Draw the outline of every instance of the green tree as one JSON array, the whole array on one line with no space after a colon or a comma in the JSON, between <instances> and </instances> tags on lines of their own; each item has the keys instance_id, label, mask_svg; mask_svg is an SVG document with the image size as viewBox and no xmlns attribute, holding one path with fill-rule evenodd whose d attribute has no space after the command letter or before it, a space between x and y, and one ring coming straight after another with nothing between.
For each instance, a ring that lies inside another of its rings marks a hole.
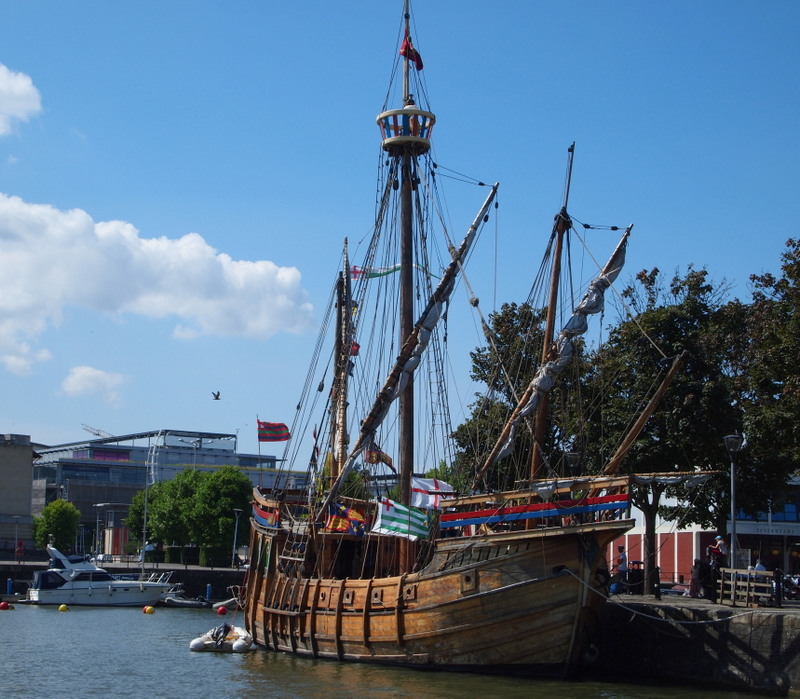
<instances>
[{"instance_id":1,"label":"green tree","mask_svg":"<svg viewBox=\"0 0 800 699\"><path fill-rule=\"evenodd\" d=\"M457 490L464 491L470 487L475 475L482 466L490 448L498 439L506 419L530 380L541 359L543 311L534 309L528 304L503 304L499 312L491 314L485 331L488 339L487 344L471 352L471 379L488 387L487 395L477 395L469 418L453 431L456 452L450 482ZM513 483L529 471L531 439L527 430L520 430L515 442L514 453L495 468L486 481L489 488L498 489L513 487Z\"/></svg>"},{"instance_id":2,"label":"green tree","mask_svg":"<svg viewBox=\"0 0 800 699\"><path fill-rule=\"evenodd\" d=\"M671 364L671 358L687 351L687 361L673 380L661 403L629 450L619 470L626 473L656 473L691 471L696 468L727 470L727 455L721 447L722 436L736 430L742 423L728 366L736 348L725 344L732 316L723 309L722 299L727 290L724 284L716 287L709 281L706 269L697 270L690 266L684 276L675 275L667 285L657 269L639 272L634 282L623 291L623 296L637 313L636 317L617 326L593 358L594 368L590 378L596 394L605 396L595 419L587 422L590 432L587 449L590 459L599 468L609 459ZM682 517L682 523L697 522L707 525L712 518L718 526L724 525L724 506L729 502L720 489L721 479L716 488L713 483L694 493L692 505L661 514ZM645 522L645 556L649 581L655 553L655 522L662 496L670 487L661 481L632 488L633 503L642 511ZM686 496L685 490L673 490L672 494Z\"/></svg>"},{"instance_id":3,"label":"green tree","mask_svg":"<svg viewBox=\"0 0 800 699\"><path fill-rule=\"evenodd\" d=\"M129 529L134 540L142 544L141 538L143 534L143 530L145 521L145 497L147 501L147 534L145 538L148 540L157 538L153 535L152 525L149 515L153 502L158 500L160 492L165 483L156 483L143 490L139 491L134 494L125 522L126 527Z\"/></svg>"},{"instance_id":4,"label":"green tree","mask_svg":"<svg viewBox=\"0 0 800 699\"><path fill-rule=\"evenodd\" d=\"M175 476L172 480L161 483L156 497L154 497L148 513L149 529L153 538L168 544L185 545L193 542L190 532L190 524L193 511L193 502L199 491L204 478L212 475L193 469L186 469Z\"/></svg>"},{"instance_id":5,"label":"green tree","mask_svg":"<svg viewBox=\"0 0 800 699\"><path fill-rule=\"evenodd\" d=\"M37 548L44 549L49 541L51 534L54 539L54 546L60 550L65 551L72 550L78 530L81 513L72 503L58 499L45 506L40 517L34 517L33 526L34 540Z\"/></svg>"},{"instance_id":6,"label":"green tree","mask_svg":"<svg viewBox=\"0 0 800 699\"><path fill-rule=\"evenodd\" d=\"M197 489L189 507L189 514L187 520L187 529L192 541L200 545L219 547L229 546L232 541L235 528L235 520L234 509L238 509L245 513L249 512L252 493L252 485L248 477L237 468L232 466L224 466L211 473L202 473L197 485ZM239 526L239 537L246 536L247 527Z\"/></svg>"},{"instance_id":7,"label":"green tree","mask_svg":"<svg viewBox=\"0 0 800 699\"><path fill-rule=\"evenodd\" d=\"M781 276L769 274L752 275L753 301L747 312L742 355L743 361L739 374L746 446L737 463L737 503L751 513L758 510L765 511L773 504L781 500L786 490L785 483L800 461L800 366L797 361L800 351L800 240L789 239L781 256Z\"/></svg>"},{"instance_id":8,"label":"green tree","mask_svg":"<svg viewBox=\"0 0 800 699\"><path fill-rule=\"evenodd\" d=\"M472 405L470 418L454 430L453 437L456 444L452 484L460 491L468 489L487 458L489 451L496 443L509 416L528 386L540 364L543 352L545 311L526 304L504 304L499 312L491 315L485 331L489 342L472 353L471 379L488 387L486 395L479 395ZM582 340L579 336L575 341L573 358L548 395L547 426L541 451L546 456L545 475L550 476L565 471L564 453L581 449L584 414L584 396L579 379L587 369ZM502 490L514 488L518 482L530 477L535 416L530 416L517 429L511 454L496 464L491 471L482 477L487 488Z\"/></svg>"},{"instance_id":9,"label":"green tree","mask_svg":"<svg viewBox=\"0 0 800 699\"><path fill-rule=\"evenodd\" d=\"M507 303L502 305L500 311L490 314L488 332L491 342L471 352L471 378L475 381L484 384L502 401L510 405L516 404L516 396L522 392L532 376L540 361L543 336L541 329L545 319L544 310L535 310L528 304Z\"/></svg>"},{"instance_id":10,"label":"green tree","mask_svg":"<svg viewBox=\"0 0 800 699\"><path fill-rule=\"evenodd\" d=\"M183 545L192 543L208 546L226 546L230 544L235 526L233 509L249 511L252 488L249 478L236 467L224 466L212 473L191 469L183 470L171 480L154 484L147 489L147 540L164 542L168 544ZM138 540L144 525L144 510L145 490L137 492L129 509L126 523ZM240 538L246 535L247 527L240 526Z\"/></svg>"}]
</instances>

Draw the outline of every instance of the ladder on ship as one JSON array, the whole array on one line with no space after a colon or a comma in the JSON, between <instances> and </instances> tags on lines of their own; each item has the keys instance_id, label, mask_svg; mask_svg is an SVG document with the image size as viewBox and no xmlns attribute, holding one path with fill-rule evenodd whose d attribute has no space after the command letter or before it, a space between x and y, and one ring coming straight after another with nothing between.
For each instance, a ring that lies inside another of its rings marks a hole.
<instances>
[{"instance_id":1,"label":"ladder on ship","mask_svg":"<svg viewBox=\"0 0 800 699\"><path fill-rule=\"evenodd\" d=\"M303 576L306 559L309 548L309 539L308 528L306 523L294 522L288 529L286 538L278 558L278 569L287 576Z\"/></svg>"}]
</instances>

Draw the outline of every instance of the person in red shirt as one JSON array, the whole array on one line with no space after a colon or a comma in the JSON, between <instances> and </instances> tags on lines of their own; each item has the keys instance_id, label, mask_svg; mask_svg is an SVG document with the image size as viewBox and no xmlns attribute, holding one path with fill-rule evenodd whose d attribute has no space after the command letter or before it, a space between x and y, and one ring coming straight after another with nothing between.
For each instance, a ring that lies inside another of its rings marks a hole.
<instances>
[{"instance_id":1,"label":"person in red shirt","mask_svg":"<svg viewBox=\"0 0 800 699\"><path fill-rule=\"evenodd\" d=\"M728 549L723 537L719 535L715 537L715 543L709 549L709 554L719 567L727 567Z\"/></svg>"}]
</instances>

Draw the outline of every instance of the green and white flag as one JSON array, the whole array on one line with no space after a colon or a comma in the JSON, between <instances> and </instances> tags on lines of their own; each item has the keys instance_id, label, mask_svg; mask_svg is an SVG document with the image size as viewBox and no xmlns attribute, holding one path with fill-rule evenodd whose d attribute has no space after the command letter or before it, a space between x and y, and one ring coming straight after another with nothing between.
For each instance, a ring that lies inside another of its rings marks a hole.
<instances>
[{"instance_id":1,"label":"green and white flag","mask_svg":"<svg viewBox=\"0 0 800 699\"><path fill-rule=\"evenodd\" d=\"M415 508L408 507L386 498L380 498L378 503L377 517L370 532L406 537L414 541L420 537L427 538L429 531L429 524L428 515L424 512Z\"/></svg>"}]
</instances>

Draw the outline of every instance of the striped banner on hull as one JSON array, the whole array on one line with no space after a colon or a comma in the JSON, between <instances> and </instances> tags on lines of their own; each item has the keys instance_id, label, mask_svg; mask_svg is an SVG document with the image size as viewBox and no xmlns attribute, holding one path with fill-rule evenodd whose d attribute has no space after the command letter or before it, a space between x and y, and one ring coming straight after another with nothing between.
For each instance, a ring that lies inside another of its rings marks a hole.
<instances>
[{"instance_id":1,"label":"striped banner on hull","mask_svg":"<svg viewBox=\"0 0 800 699\"><path fill-rule=\"evenodd\" d=\"M253 503L252 512L253 519L263 527L274 528L278 528L279 524L279 510L265 510Z\"/></svg>"},{"instance_id":2,"label":"striped banner on hull","mask_svg":"<svg viewBox=\"0 0 800 699\"><path fill-rule=\"evenodd\" d=\"M504 507L466 512L446 513L442 514L439 525L443 529L470 525L493 524L540 518L573 516L579 514L590 513L607 510L626 510L630 506L628 494L618 494L575 500L565 500L549 503L539 503L527 505Z\"/></svg>"}]
</instances>

